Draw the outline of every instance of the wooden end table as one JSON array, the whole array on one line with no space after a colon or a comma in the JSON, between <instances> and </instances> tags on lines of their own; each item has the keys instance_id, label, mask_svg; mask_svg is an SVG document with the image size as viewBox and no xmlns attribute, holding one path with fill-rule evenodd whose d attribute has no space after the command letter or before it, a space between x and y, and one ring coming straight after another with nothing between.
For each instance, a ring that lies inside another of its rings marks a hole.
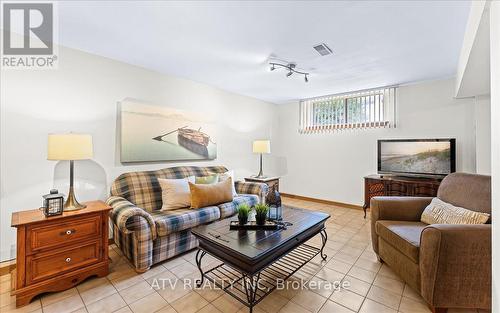
<instances>
[{"instance_id":1,"label":"wooden end table","mask_svg":"<svg viewBox=\"0 0 500 313\"><path fill-rule=\"evenodd\" d=\"M71 288L91 276L105 277L108 273L108 215L111 208L102 201L93 201L84 203L88 206L83 209L65 212L61 215L47 217L38 209L12 213L11 227L17 227L17 267L15 271L15 287L16 303L17 307L28 304L32 298L41 293L59 291Z\"/></svg>"},{"instance_id":2,"label":"wooden end table","mask_svg":"<svg viewBox=\"0 0 500 313\"><path fill-rule=\"evenodd\" d=\"M279 183L280 177L275 176L275 177L258 178L256 177L245 177L245 181L248 182L254 182L263 183L267 185L268 185L269 189L268 197L270 196L271 192L276 191L280 192L279 191ZM266 197L266 201L267 203L267 199Z\"/></svg>"}]
</instances>

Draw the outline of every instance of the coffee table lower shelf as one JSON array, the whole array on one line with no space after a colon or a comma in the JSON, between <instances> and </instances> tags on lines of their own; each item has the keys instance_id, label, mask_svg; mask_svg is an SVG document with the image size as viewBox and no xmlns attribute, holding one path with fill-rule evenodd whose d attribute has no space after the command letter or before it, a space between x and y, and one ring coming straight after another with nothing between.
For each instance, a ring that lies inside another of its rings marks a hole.
<instances>
[{"instance_id":1,"label":"coffee table lower shelf","mask_svg":"<svg viewBox=\"0 0 500 313\"><path fill-rule=\"evenodd\" d=\"M202 277L198 282L198 286L202 285L205 278L248 307L251 313L254 307L269 294L277 288L278 284L286 280L316 256L321 253L321 258L326 259L326 255L322 256L322 249L306 244L302 244L258 273L251 276L243 273L226 264L219 265L205 272L201 271L201 261L203 257L207 252L203 250L198 250L196 257L196 261Z\"/></svg>"}]
</instances>

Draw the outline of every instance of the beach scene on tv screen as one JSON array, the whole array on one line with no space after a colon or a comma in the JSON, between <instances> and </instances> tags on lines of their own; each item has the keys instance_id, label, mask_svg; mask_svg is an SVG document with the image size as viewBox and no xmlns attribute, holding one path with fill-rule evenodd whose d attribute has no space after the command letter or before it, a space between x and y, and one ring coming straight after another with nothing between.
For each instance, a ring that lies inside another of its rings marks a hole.
<instances>
[{"instance_id":1,"label":"beach scene on tv screen","mask_svg":"<svg viewBox=\"0 0 500 313\"><path fill-rule=\"evenodd\" d=\"M450 173L450 142L381 142L380 153L381 151L381 171L392 172L424 173L433 174L446 174Z\"/></svg>"}]
</instances>

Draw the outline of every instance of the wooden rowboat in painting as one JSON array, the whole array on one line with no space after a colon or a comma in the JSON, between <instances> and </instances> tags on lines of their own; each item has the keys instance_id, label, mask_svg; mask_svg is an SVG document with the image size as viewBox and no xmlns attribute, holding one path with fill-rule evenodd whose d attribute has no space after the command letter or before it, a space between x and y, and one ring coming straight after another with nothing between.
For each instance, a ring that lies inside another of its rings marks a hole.
<instances>
[{"instance_id":1,"label":"wooden rowboat in painting","mask_svg":"<svg viewBox=\"0 0 500 313\"><path fill-rule=\"evenodd\" d=\"M153 138L154 140L163 141L163 137L174 132L178 132L177 138L178 140L178 144L192 152L203 156L208 158L208 149L207 147L210 142L210 136L203 132L201 132L201 128L197 130L188 128L185 126L163 135L159 136Z\"/></svg>"}]
</instances>

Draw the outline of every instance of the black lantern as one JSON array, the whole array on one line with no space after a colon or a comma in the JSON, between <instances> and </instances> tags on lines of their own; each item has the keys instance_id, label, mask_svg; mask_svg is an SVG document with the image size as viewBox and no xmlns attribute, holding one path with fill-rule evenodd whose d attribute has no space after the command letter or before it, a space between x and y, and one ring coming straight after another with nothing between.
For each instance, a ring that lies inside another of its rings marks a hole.
<instances>
[{"instance_id":1,"label":"black lantern","mask_svg":"<svg viewBox=\"0 0 500 313\"><path fill-rule=\"evenodd\" d=\"M42 209L43 207L43 212L47 217L49 216L60 215L63 213L63 208L64 198L63 194L58 193L58 189L52 189L49 194L43 196L43 202Z\"/></svg>"},{"instance_id":2,"label":"black lantern","mask_svg":"<svg viewBox=\"0 0 500 313\"><path fill-rule=\"evenodd\" d=\"M281 221L282 219L282 212L281 197L278 191L273 187L270 191L266 199L267 204L269 205L268 218L270 220L277 221Z\"/></svg>"}]
</instances>

